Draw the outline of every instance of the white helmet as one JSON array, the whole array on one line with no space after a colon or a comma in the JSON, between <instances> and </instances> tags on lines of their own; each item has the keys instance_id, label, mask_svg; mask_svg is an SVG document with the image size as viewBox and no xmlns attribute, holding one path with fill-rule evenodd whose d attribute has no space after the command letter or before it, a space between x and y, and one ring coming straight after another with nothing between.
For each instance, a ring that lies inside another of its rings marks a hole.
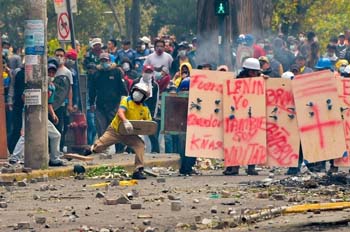
<instances>
[{"instance_id":1,"label":"white helmet","mask_svg":"<svg viewBox=\"0 0 350 232\"><path fill-rule=\"evenodd\" d=\"M130 95L132 99L136 102L142 102L149 98L150 94L150 90L148 86L144 83L136 83L132 88L130 92L131 93ZM144 96L141 95L139 100L134 99L134 93L135 91L139 91Z\"/></svg>"},{"instance_id":2,"label":"white helmet","mask_svg":"<svg viewBox=\"0 0 350 232\"><path fill-rule=\"evenodd\" d=\"M350 74L350 65L347 65L344 70L343 72L347 74Z\"/></svg>"},{"instance_id":3,"label":"white helmet","mask_svg":"<svg viewBox=\"0 0 350 232\"><path fill-rule=\"evenodd\" d=\"M243 63L243 68L247 69L260 71L261 70L260 65L260 63L258 59L254 58L247 58Z\"/></svg>"},{"instance_id":4,"label":"white helmet","mask_svg":"<svg viewBox=\"0 0 350 232\"><path fill-rule=\"evenodd\" d=\"M284 78L289 79L293 79L295 75L293 75L295 74L289 71L286 72L284 72L281 77Z\"/></svg>"}]
</instances>

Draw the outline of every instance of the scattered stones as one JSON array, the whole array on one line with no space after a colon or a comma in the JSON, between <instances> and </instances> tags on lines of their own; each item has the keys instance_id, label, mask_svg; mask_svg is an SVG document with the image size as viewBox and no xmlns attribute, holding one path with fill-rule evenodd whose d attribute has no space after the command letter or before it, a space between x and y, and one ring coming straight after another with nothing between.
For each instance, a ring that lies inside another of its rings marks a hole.
<instances>
[{"instance_id":1,"label":"scattered stones","mask_svg":"<svg viewBox=\"0 0 350 232\"><path fill-rule=\"evenodd\" d=\"M204 225L207 225L212 224L212 219L205 218L202 220L202 224Z\"/></svg>"},{"instance_id":2,"label":"scattered stones","mask_svg":"<svg viewBox=\"0 0 350 232\"><path fill-rule=\"evenodd\" d=\"M109 205L117 205L118 204L117 199L111 198L105 198L104 200L104 204Z\"/></svg>"},{"instance_id":3,"label":"scattered stones","mask_svg":"<svg viewBox=\"0 0 350 232\"><path fill-rule=\"evenodd\" d=\"M172 202L171 203L171 210L174 211L180 211L182 206L181 201L174 201Z\"/></svg>"},{"instance_id":4,"label":"scattered stones","mask_svg":"<svg viewBox=\"0 0 350 232\"><path fill-rule=\"evenodd\" d=\"M143 221L143 225L147 226L151 225L151 220L146 219L146 220Z\"/></svg>"},{"instance_id":5,"label":"scattered stones","mask_svg":"<svg viewBox=\"0 0 350 232\"><path fill-rule=\"evenodd\" d=\"M102 192L97 192L96 197L97 198L104 198L105 196L106 195Z\"/></svg>"},{"instance_id":6,"label":"scattered stones","mask_svg":"<svg viewBox=\"0 0 350 232\"><path fill-rule=\"evenodd\" d=\"M271 197L275 200L285 200L285 198L286 198L284 194L272 194L272 196Z\"/></svg>"},{"instance_id":7,"label":"scattered stones","mask_svg":"<svg viewBox=\"0 0 350 232\"><path fill-rule=\"evenodd\" d=\"M201 202L197 199L193 199L193 203L199 204L197 203Z\"/></svg>"},{"instance_id":8,"label":"scattered stones","mask_svg":"<svg viewBox=\"0 0 350 232\"><path fill-rule=\"evenodd\" d=\"M130 202L130 201L127 196L123 195L116 200L117 202L117 204L129 204Z\"/></svg>"},{"instance_id":9,"label":"scattered stones","mask_svg":"<svg viewBox=\"0 0 350 232\"><path fill-rule=\"evenodd\" d=\"M221 190L221 194L222 198L229 198L231 195L229 191L227 191L223 190L222 192Z\"/></svg>"},{"instance_id":10,"label":"scattered stones","mask_svg":"<svg viewBox=\"0 0 350 232\"><path fill-rule=\"evenodd\" d=\"M42 217L37 217L35 218L35 222L38 224L45 224L46 222L46 217L44 217L40 216Z\"/></svg>"},{"instance_id":11,"label":"scattered stones","mask_svg":"<svg viewBox=\"0 0 350 232\"><path fill-rule=\"evenodd\" d=\"M330 201L334 203L337 202L344 202L344 199L331 199Z\"/></svg>"},{"instance_id":12,"label":"scattered stones","mask_svg":"<svg viewBox=\"0 0 350 232\"><path fill-rule=\"evenodd\" d=\"M138 203L133 203L135 204L131 204L131 209L141 209L142 208L142 204Z\"/></svg>"},{"instance_id":13,"label":"scattered stones","mask_svg":"<svg viewBox=\"0 0 350 232\"><path fill-rule=\"evenodd\" d=\"M106 228L101 228L99 232L110 232L110 230Z\"/></svg>"},{"instance_id":14,"label":"scattered stones","mask_svg":"<svg viewBox=\"0 0 350 232\"><path fill-rule=\"evenodd\" d=\"M177 197L173 195L168 195L168 199L171 200L180 200L180 197Z\"/></svg>"},{"instance_id":15,"label":"scattered stones","mask_svg":"<svg viewBox=\"0 0 350 232\"><path fill-rule=\"evenodd\" d=\"M30 183L37 183L39 181L35 178L34 178L30 180Z\"/></svg>"},{"instance_id":16,"label":"scattered stones","mask_svg":"<svg viewBox=\"0 0 350 232\"><path fill-rule=\"evenodd\" d=\"M300 202L304 200L304 197L300 196L296 195L298 196L293 196L289 197L288 202Z\"/></svg>"},{"instance_id":17,"label":"scattered stones","mask_svg":"<svg viewBox=\"0 0 350 232\"><path fill-rule=\"evenodd\" d=\"M266 191L262 192L259 192L257 196L257 198L264 199L270 198L269 197L269 193Z\"/></svg>"},{"instance_id":18,"label":"scattered stones","mask_svg":"<svg viewBox=\"0 0 350 232\"><path fill-rule=\"evenodd\" d=\"M28 222L19 222L16 227L16 229L21 230L31 229L30 228L30 223Z\"/></svg>"},{"instance_id":19,"label":"scattered stones","mask_svg":"<svg viewBox=\"0 0 350 232\"><path fill-rule=\"evenodd\" d=\"M8 206L6 202L0 202L0 208L7 208Z\"/></svg>"},{"instance_id":20,"label":"scattered stones","mask_svg":"<svg viewBox=\"0 0 350 232\"><path fill-rule=\"evenodd\" d=\"M42 177L38 177L37 180L39 182L48 182L48 175L43 175Z\"/></svg>"},{"instance_id":21,"label":"scattered stones","mask_svg":"<svg viewBox=\"0 0 350 232\"><path fill-rule=\"evenodd\" d=\"M39 190L42 191L48 191L50 187L49 186L49 185L44 184L46 185L41 185Z\"/></svg>"},{"instance_id":22,"label":"scattered stones","mask_svg":"<svg viewBox=\"0 0 350 232\"><path fill-rule=\"evenodd\" d=\"M139 219L148 219L152 218L152 215L148 214L141 214L136 217Z\"/></svg>"},{"instance_id":23,"label":"scattered stones","mask_svg":"<svg viewBox=\"0 0 350 232\"><path fill-rule=\"evenodd\" d=\"M134 189L132 189L132 193L133 197L136 197L134 198L139 197L139 191L138 191Z\"/></svg>"},{"instance_id":24,"label":"scattered stones","mask_svg":"<svg viewBox=\"0 0 350 232\"><path fill-rule=\"evenodd\" d=\"M166 181L166 179L164 178L157 178L157 183L165 183Z\"/></svg>"},{"instance_id":25,"label":"scattered stones","mask_svg":"<svg viewBox=\"0 0 350 232\"><path fill-rule=\"evenodd\" d=\"M200 215L196 215L198 216L195 216L195 221L196 223L200 223L202 221L202 217Z\"/></svg>"},{"instance_id":26,"label":"scattered stones","mask_svg":"<svg viewBox=\"0 0 350 232\"><path fill-rule=\"evenodd\" d=\"M214 207L211 207L210 212L213 214L217 214L218 210L216 206L212 206Z\"/></svg>"},{"instance_id":27,"label":"scattered stones","mask_svg":"<svg viewBox=\"0 0 350 232\"><path fill-rule=\"evenodd\" d=\"M36 194L34 194L33 197L34 200L39 200L40 198L40 196Z\"/></svg>"}]
</instances>

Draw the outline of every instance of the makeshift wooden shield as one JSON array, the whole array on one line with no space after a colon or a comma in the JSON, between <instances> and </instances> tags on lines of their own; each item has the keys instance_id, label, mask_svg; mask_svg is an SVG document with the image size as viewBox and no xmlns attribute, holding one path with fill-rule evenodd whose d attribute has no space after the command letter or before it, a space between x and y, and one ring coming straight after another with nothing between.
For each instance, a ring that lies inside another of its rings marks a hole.
<instances>
[{"instance_id":1,"label":"makeshift wooden shield","mask_svg":"<svg viewBox=\"0 0 350 232\"><path fill-rule=\"evenodd\" d=\"M328 70L300 75L295 77L292 82L293 91L296 108L298 124L304 158L308 162L314 162L339 158L347 155L347 151L346 147L340 110L340 106L336 82L333 74Z\"/></svg>"},{"instance_id":2,"label":"makeshift wooden shield","mask_svg":"<svg viewBox=\"0 0 350 232\"><path fill-rule=\"evenodd\" d=\"M54 78L53 82L55 86L55 92L54 101L52 105L54 110L58 109L64 102L65 100L68 96L70 89L70 81L68 77L63 75L61 75Z\"/></svg>"},{"instance_id":3,"label":"makeshift wooden shield","mask_svg":"<svg viewBox=\"0 0 350 232\"><path fill-rule=\"evenodd\" d=\"M266 121L267 143L267 159L266 166L290 167L294 167L298 166L299 151L300 145L300 139L299 135L294 101L291 84L291 80L279 78L270 78L266 80Z\"/></svg>"},{"instance_id":4,"label":"makeshift wooden shield","mask_svg":"<svg viewBox=\"0 0 350 232\"><path fill-rule=\"evenodd\" d=\"M232 79L234 78L234 73L230 72L213 71L205 70L191 70L191 77L188 106L186 141L186 156L197 157L222 159L224 157L223 146L223 113L222 115L223 103L222 99L223 91L223 85L225 80Z\"/></svg>"},{"instance_id":5,"label":"makeshift wooden shield","mask_svg":"<svg viewBox=\"0 0 350 232\"><path fill-rule=\"evenodd\" d=\"M338 166L344 166L349 167L350 165L349 150L350 152L350 78L343 78L337 77L336 79L338 90L338 94L340 101L340 110L343 121L344 132L347 150L348 151L348 155L341 158L335 160L335 165Z\"/></svg>"},{"instance_id":6,"label":"makeshift wooden shield","mask_svg":"<svg viewBox=\"0 0 350 232\"><path fill-rule=\"evenodd\" d=\"M133 126L133 132L129 134L126 130L123 123L120 123L119 126L118 130L119 134L124 135L151 135L156 133L157 129L157 123L153 121L137 120L130 120L130 122Z\"/></svg>"},{"instance_id":7,"label":"makeshift wooden shield","mask_svg":"<svg viewBox=\"0 0 350 232\"><path fill-rule=\"evenodd\" d=\"M225 166L229 166L253 164L262 164L266 163L266 117L265 84L264 79L260 77L254 78L244 78L229 80L226 81L223 98L224 102L223 112L224 114L224 148Z\"/></svg>"}]
</instances>

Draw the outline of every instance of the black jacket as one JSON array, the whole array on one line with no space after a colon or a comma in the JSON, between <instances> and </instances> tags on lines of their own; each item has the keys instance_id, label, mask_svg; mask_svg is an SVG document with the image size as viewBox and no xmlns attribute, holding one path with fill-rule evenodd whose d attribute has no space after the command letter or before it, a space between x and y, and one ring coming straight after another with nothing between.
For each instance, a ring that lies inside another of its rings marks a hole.
<instances>
[{"instance_id":1,"label":"black jacket","mask_svg":"<svg viewBox=\"0 0 350 232\"><path fill-rule=\"evenodd\" d=\"M98 65L97 70L90 80L88 84L89 96L89 102L90 106L96 104L96 108L107 106L112 108L118 106L121 100L121 96L128 96L127 90L122 77L122 72L114 64L107 70L102 69L100 65Z\"/></svg>"}]
</instances>

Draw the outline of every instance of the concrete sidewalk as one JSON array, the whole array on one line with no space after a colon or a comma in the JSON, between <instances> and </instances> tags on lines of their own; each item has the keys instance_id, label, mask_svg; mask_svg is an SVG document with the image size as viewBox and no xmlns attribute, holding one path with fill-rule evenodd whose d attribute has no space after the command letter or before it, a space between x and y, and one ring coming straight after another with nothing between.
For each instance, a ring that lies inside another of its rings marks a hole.
<instances>
[{"instance_id":1,"label":"concrete sidewalk","mask_svg":"<svg viewBox=\"0 0 350 232\"><path fill-rule=\"evenodd\" d=\"M67 166L61 167L51 167L45 170L34 170L27 172L19 165L8 168L1 168L2 173L0 173L0 185L5 185L10 182L16 181L20 181L24 179L29 180L35 178L54 178L65 177L74 175L73 170L74 165L79 164L85 167L86 171L97 167L104 166L121 166L125 168L128 172L132 172L134 169L134 154L115 154L110 156L109 159L106 159L106 155L102 154L91 155L95 158L93 161L85 162L78 160L74 159L66 162ZM178 170L179 166L180 155L177 154L145 154L145 167L172 167Z\"/></svg>"}]
</instances>

